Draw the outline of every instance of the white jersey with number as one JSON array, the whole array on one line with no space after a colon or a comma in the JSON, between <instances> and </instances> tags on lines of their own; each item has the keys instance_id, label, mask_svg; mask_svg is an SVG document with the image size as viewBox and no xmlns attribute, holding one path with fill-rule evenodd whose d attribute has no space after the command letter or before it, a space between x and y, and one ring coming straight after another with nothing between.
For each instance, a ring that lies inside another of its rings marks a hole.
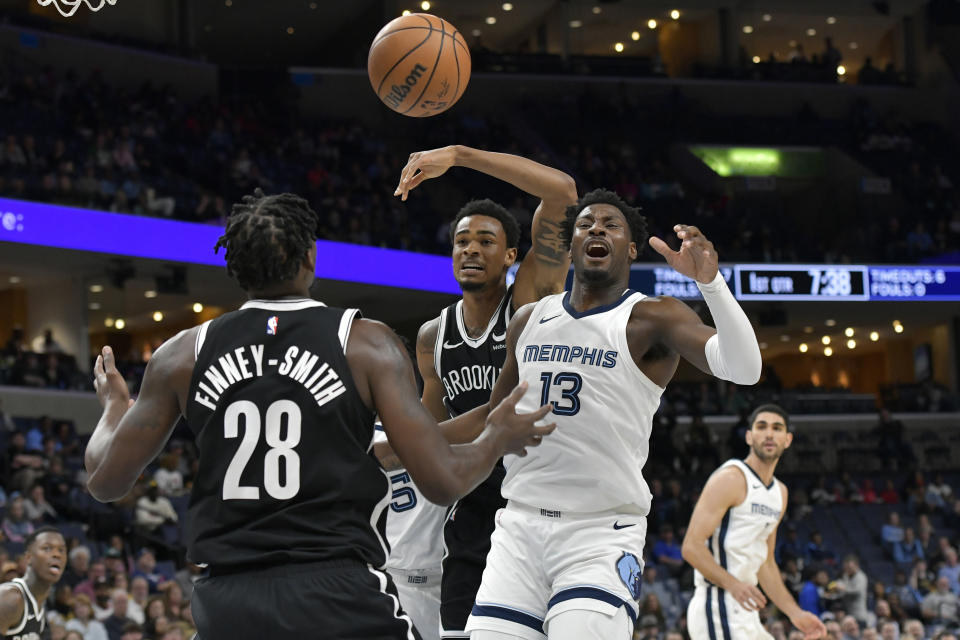
<instances>
[{"instance_id":1,"label":"white jersey with number","mask_svg":"<svg viewBox=\"0 0 960 640\"><path fill-rule=\"evenodd\" d=\"M648 456L652 419L664 390L648 378L632 360L625 331L634 305L646 296L628 289L616 303L579 313L569 304L569 292L544 298L536 304L517 342L515 353L519 369L519 381L527 381L530 387L517 406L517 412L529 412L550 401L555 409L545 420L558 424L556 430L537 447L530 448L524 457L509 455L504 458L506 473L502 491L506 499L549 510L587 513L617 509L647 515L652 496L641 472Z\"/></svg>"},{"instance_id":2,"label":"white jersey with number","mask_svg":"<svg viewBox=\"0 0 960 640\"><path fill-rule=\"evenodd\" d=\"M442 531L447 508L429 502L419 491L407 472L403 469L388 472L392 495L387 517L386 536L390 546L390 552L385 568L407 571L440 571L443 554L443 540ZM386 435L378 424L374 442L386 441Z\"/></svg>"},{"instance_id":3,"label":"white jersey with number","mask_svg":"<svg viewBox=\"0 0 960 640\"><path fill-rule=\"evenodd\" d=\"M732 459L723 464L719 470L732 466L738 468L745 478L747 493L743 502L728 509L720 524L708 540L708 545L717 563L740 581L753 585L758 584L758 570L768 557L768 538L777 526L784 507L782 491L776 477L768 484L763 482L753 469L742 460ZM700 571L695 571L695 585L700 588L709 586Z\"/></svg>"}]
</instances>

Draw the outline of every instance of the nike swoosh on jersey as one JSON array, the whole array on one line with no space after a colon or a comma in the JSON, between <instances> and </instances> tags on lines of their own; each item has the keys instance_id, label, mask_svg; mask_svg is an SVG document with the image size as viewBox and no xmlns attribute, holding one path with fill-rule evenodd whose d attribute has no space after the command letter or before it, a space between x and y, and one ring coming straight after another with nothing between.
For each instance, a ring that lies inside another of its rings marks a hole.
<instances>
[{"instance_id":1,"label":"nike swoosh on jersey","mask_svg":"<svg viewBox=\"0 0 960 640\"><path fill-rule=\"evenodd\" d=\"M636 523L620 525L618 521L614 523L613 528L616 530L618 530L630 527L635 526Z\"/></svg>"},{"instance_id":2,"label":"nike swoosh on jersey","mask_svg":"<svg viewBox=\"0 0 960 640\"><path fill-rule=\"evenodd\" d=\"M754 489L758 489L762 488L762 485L752 485L753 490Z\"/></svg>"},{"instance_id":3,"label":"nike swoosh on jersey","mask_svg":"<svg viewBox=\"0 0 960 640\"><path fill-rule=\"evenodd\" d=\"M552 320L558 317L563 314L558 314L549 318L543 318L539 320L539 324L543 324Z\"/></svg>"},{"instance_id":4,"label":"nike swoosh on jersey","mask_svg":"<svg viewBox=\"0 0 960 640\"><path fill-rule=\"evenodd\" d=\"M502 333L504 334L492 334L492 339L497 342L500 342L504 340L506 336L506 332Z\"/></svg>"},{"instance_id":5,"label":"nike swoosh on jersey","mask_svg":"<svg viewBox=\"0 0 960 640\"><path fill-rule=\"evenodd\" d=\"M455 344L451 344L447 341L446 340L443 344L443 348L448 349L453 349L458 347L462 345L463 341L459 342Z\"/></svg>"}]
</instances>

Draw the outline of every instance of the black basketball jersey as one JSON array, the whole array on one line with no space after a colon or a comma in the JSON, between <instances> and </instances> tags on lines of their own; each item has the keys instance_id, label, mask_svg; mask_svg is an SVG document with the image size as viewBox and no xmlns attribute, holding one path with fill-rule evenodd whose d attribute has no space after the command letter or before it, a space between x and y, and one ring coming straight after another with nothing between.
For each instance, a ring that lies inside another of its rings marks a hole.
<instances>
[{"instance_id":1,"label":"black basketball jersey","mask_svg":"<svg viewBox=\"0 0 960 640\"><path fill-rule=\"evenodd\" d=\"M16 578L7 583L14 586L20 591L24 601L24 613L19 624L9 629L2 638L11 640L41 640L45 629L45 609L37 603L33 595L22 578Z\"/></svg>"},{"instance_id":2,"label":"black basketball jersey","mask_svg":"<svg viewBox=\"0 0 960 640\"><path fill-rule=\"evenodd\" d=\"M506 360L506 331L512 312L512 285L508 289L482 335L474 339L469 337L463 320L462 299L444 309L440 314L438 331L434 354L434 365L445 391L444 403L451 417L455 417L489 401L490 394Z\"/></svg>"},{"instance_id":3,"label":"black basketball jersey","mask_svg":"<svg viewBox=\"0 0 960 640\"><path fill-rule=\"evenodd\" d=\"M196 341L196 363L192 377L186 419L195 434L200 454L199 470L191 495L187 527L188 557L195 562L224 567L353 558L380 567L387 559L384 531L389 482L372 452L374 416L357 392L345 355L352 323L359 311L329 308L317 301L302 300L254 301L201 326Z\"/></svg>"}]
</instances>

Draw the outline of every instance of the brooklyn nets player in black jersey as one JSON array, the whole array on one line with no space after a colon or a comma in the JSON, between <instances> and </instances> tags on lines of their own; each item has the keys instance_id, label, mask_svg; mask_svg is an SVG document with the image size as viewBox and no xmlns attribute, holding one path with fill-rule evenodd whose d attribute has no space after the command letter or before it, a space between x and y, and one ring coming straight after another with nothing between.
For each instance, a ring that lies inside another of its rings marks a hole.
<instances>
[{"instance_id":1,"label":"brooklyn nets player in black jersey","mask_svg":"<svg viewBox=\"0 0 960 640\"><path fill-rule=\"evenodd\" d=\"M506 327L514 311L526 304L563 290L569 267L569 257L558 238L566 207L578 201L575 181L567 174L525 158L456 145L412 154L401 175L396 194L406 199L408 192L427 179L436 178L454 166L468 167L509 183L541 200L532 218L532 247L523 259L511 288L506 285L506 272L517 260L520 229L513 216L503 207L489 200L474 200L463 207L450 225L454 274L463 292L462 299L422 326L417 339L417 361L424 383L422 402L437 420L453 417L486 404L506 357ZM505 473L500 463L476 490L460 500L447 521L443 533L446 550L441 581L441 638L467 638L464 628L482 578L496 511L505 504L499 489ZM446 433L451 442L468 442L475 433Z\"/></svg>"},{"instance_id":2,"label":"brooklyn nets player in black jersey","mask_svg":"<svg viewBox=\"0 0 960 640\"><path fill-rule=\"evenodd\" d=\"M427 499L443 504L452 502L478 484L504 453L533 445L552 429L532 426L549 408L518 417L511 408L524 389L496 409L475 443L451 448L417 398L413 370L402 344L384 324L359 318L356 310L331 309L308 297L316 265L316 216L304 199L288 194L266 196L259 190L234 208L218 247L225 246L227 269L251 299L238 310L178 334L157 350L147 367L139 397L132 403L108 346L97 359L95 387L105 410L85 452L89 491L100 501L122 498L163 446L181 414L195 433L200 454L199 471L192 490L187 525L187 549L190 560L209 565L210 575L196 583L192 607L201 640L283 638L418 638L418 634L400 607L391 581L381 569L388 551L382 535L389 483L372 452L374 413L379 413L390 442Z\"/></svg>"},{"instance_id":3,"label":"brooklyn nets player in black jersey","mask_svg":"<svg viewBox=\"0 0 960 640\"><path fill-rule=\"evenodd\" d=\"M17 578L0 586L0 637L12 640L40 640L44 635L46 623L43 604L46 600L54 584L59 581L66 566L67 552L63 536L56 528L45 526L37 529L24 541L27 555L27 569L23 578Z\"/></svg>"}]
</instances>

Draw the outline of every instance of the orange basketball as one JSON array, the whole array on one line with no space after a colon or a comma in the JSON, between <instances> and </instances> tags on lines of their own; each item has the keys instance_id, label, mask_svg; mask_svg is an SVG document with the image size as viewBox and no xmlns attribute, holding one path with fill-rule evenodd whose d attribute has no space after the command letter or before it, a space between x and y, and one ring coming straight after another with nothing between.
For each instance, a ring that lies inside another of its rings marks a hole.
<instances>
[{"instance_id":1,"label":"orange basketball","mask_svg":"<svg viewBox=\"0 0 960 640\"><path fill-rule=\"evenodd\" d=\"M390 108L401 114L413 117L428 117L446 111L461 97L469 81L471 70L471 58L464 38L450 23L434 15L415 13L394 19L381 29L370 47L367 69L371 84L378 97Z\"/></svg>"}]
</instances>

